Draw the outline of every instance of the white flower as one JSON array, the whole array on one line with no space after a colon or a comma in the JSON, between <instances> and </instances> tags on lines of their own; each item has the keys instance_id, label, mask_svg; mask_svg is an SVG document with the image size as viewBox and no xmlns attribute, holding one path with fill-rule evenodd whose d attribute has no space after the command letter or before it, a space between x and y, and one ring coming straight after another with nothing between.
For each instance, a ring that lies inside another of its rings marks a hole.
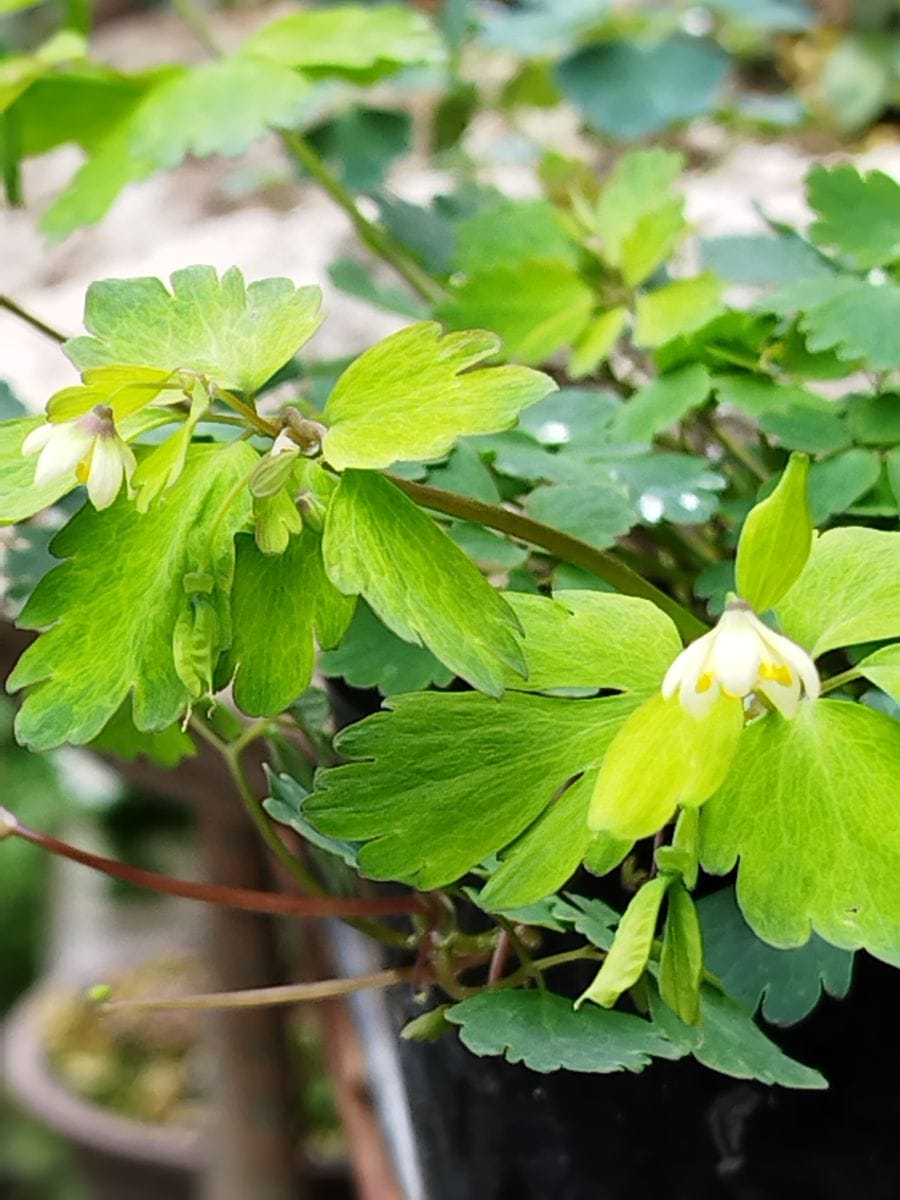
<instances>
[{"instance_id":1,"label":"white flower","mask_svg":"<svg viewBox=\"0 0 900 1200\"><path fill-rule=\"evenodd\" d=\"M95 508L104 509L110 506L118 496L124 478L129 482L136 467L135 455L116 431L112 411L107 405L97 405L89 412L74 420L56 423L46 423L31 432L22 444L22 452L27 455L40 452L35 472L35 484L39 486L75 472L79 482L86 483L89 497Z\"/></svg>"},{"instance_id":2,"label":"white flower","mask_svg":"<svg viewBox=\"0 0 900 1200\"><path fill-rule=\"evenodd\" d=\"M678 692L680 703L687 712L698 718L706 716L720 694L740 699L755 691L767 698L785 718L796 716L802 692L813 701L820 693L820 682L812 659L800 646L768 628L743 600L731 600L714 629L691 644L674 660L664 679L661 692L666 699Z\"/></svg>"}]
</instances>

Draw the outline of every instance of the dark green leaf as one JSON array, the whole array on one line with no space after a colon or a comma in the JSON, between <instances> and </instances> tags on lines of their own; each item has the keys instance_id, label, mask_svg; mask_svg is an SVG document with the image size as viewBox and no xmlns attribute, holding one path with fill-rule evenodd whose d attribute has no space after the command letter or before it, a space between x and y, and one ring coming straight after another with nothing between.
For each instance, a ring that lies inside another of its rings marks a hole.
<instances>
[{"instance_id":1,"label":"dark green leaf","mask_svg":"<svg viewBox=\"0 0 900 1200\"><path fill-rule=\"evenodd\" d=\"M894 262L900 255L900 185L894 179L880 171L871 171L863 175L851 163L842 163L829 168L820 164L813 167L807 178L808 202L818 215L810 230L810 236L819 245L835 248L858 267L865 269Z\"/></svg>"},{"instance_id":2,"label":"dark green leaf","mask_svg":"<svg viewBox=\"0 0 900 1200\"><path fill-rule=\"evenodd\" d=\"M701 262L704 269L710 270L729 282L747 285L774 285L831 273L832 269L825 259L798 235L743 234L721 236L700 240Z\"/></svg>"},{"instance_id":3,"label":"dark green leaf","mask_svg":"<svg viewBox=\"0 0 900 1200\"><path fill-rule=\"evenodd\" d=\"M339 858L349 867L357 869L358 844L325 837L306 818L306 802L310 793L288 774L277 774L266 766L266 773L271 796L262 802L268 814L275 820L292 828L304 839L319 849Z\"/></svg>"},{"instance_id":4,"label":"dark green leaf","mask_svg":"<svg viewBox=\"0 0 900 1200\"><path fill-rule=\"evenodd\" d=\"M512 1063L522 1063L530 1069L544 1073L561 1069L589 1073L606 1073L623 1069L639 1071L648 1064L652 1056L670 1059L681 1056L670 1042L647 1022L625 1013L604 1011L592 1006L575 1011L570 1000L546 990L508 990L478 995L453 1006L447 1013L447 1019L460 1027L460 1038L470 1051L479 1055L501 1055Z\"/></svg>"},{"instance_id":5,"label":"dark green leaf","mask_svg":"<svg viewBox=\"0 0 900 1200\"><path fill-rule=\"evenodd\" d=\"M822 462L813 463L810 469L809 484L810 505L813 523L819 526L833 515L847 510L877 482L880 472L880 461L874 452L858 448L853 448Z\"/></svg>"},{"instance_id":6,"label":"dark green leaf","mask_svg":"<svg viewBox=\"0 0 900 1200\"><path fill-rule=\"evenodd\" d=\"M703 404L710 392L711 384L709 373L701 364L690 364L652 381L637 392L618 410L611 426L611 437L618 442L650 442L653 438L681 421L689 412Z\"/></svg>"},{"instance_id":7,"label":"dark green leaf","mask_svg":"<svg viewBox=\"0 0 900 1200\"><path fill-rule=\"evenodd\" d=\"M163 767L172 768L186 757L193 756L196 752L195 743L189 734L177 723L159 731L140 731L134 724L130 710L130 704L126 701L89 745L92 750L129 762L142 756Z\"/></svg>"},{"instance_id":8,"label":"dark green leaf","mask_svg":"<svg viewBox=\"0 0 900 1200\"><path fill-rule=\"evenodd\" d=\"M387 311L401 314L415 320L420 320L427 316L427 308L410 293L398 287L380 282L373 277L373 270L350 258L340 258L332 262L328 268L329 279L340 290Z\"/></svg>"},{"instance_id":9,"label":"dark green leaf","mask_svg":"<svg viewBox=\"0 0 900 1200\"><path fill-rule=\"evenodd\" d=\"M331 164L346 187L355 192L373 191L380 186L392 163L410 150L412 141L412 118L408 113L360 106L354 106L307 132L306 137L315 150Z\"/></svg>"},{"instance_id":10,"label":"dark green leaf","mask_svg":"<svg viewBox=\"0 0 900 1200\"><path fill-rule=\"evenodd\" d=\"M341 676L355 688L377 688L385 695L422 690L433 685L443 687L451 682L453 675L429 650L401 640L378 619L364 602L359 602L352 622L339 647L323 654L318 663L325 676Z\"/></svg>"},{"instance_id":11,"label":"dark green leaf","mask_svg":"<svg viewBox=\"0 0 900 1200\"><path fill-rule=\"evenodd\" d=\"M539 487L529 494L525 501L526 512L533 518L582 540L600 549L613 545L618 537L627 532L639 519L625 489L611 482L592 484L588 483Z\"/></svg>"}]
</instances>

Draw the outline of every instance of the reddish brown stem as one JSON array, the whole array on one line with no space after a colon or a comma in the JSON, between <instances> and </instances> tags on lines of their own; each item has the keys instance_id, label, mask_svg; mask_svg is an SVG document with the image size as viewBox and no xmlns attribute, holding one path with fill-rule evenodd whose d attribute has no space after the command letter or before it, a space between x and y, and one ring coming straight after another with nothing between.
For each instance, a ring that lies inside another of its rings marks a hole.
<instances>
[{"instance_id":1,"label":"reddish brown stem","mask_svg":"<svg viewBox=\"0 0 900 1200\"><path fill-rule=\"evenodd\" d=\"M247 911L286 915L304 918L335 916L340 917L363 917L419 914L425 909L422 900L415 894L386 897L361 898L329 896L293 896L225 885L194 882L139 868L80 849L58 839L25 826L8 810L0 808L0 835L20 837L48 851L139 887L175 896Z\"/></svg>"},{"instance_id":2,"label":"reddish brown stem","mask_svg":"<svg viewBox=\"0 0 900 1200\"><path fill-rule=\"evenodd\" d=\"M495 984L502 978L508 959L511 946L511 940L507 930L501 930L491 958L488 974L488 984Z\"/></svg>"}]
</instances>

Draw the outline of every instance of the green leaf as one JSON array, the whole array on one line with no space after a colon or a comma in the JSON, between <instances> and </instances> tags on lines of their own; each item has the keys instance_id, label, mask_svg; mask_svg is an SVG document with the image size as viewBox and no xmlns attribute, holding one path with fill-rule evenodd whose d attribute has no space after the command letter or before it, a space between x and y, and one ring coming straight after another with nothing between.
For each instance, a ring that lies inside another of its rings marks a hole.
<instances>
[{"instance_id":1,"label":"green leaf","mask_svg":"<svg viewBox=\"0 0 900 1200\"><path fill-rule=\"evenodd\" d=\"M240 534L235 541L235 568L232 595L233 641L222 664L221 680L234 678L234 700L245 713L254 716L273 716L285 710L310 683L314 664L314 629L321 643L327 643L349 623L355 603L332 586L324 572L319 536L306 526L300 535L291 538L283 554L276 556L261 554L251 534Z\"/></svg>"},{"instance_id":2,"label":"green leaf","mask_svg":"<svg viewBox=\"0 0 900 1200\"><path fill-rule=\"evenodd\" d=\"M452 522L448 531L451 538L479 567L485 574L492 575L521 566L528 559L528 550L511 539L484 526L467 522Z\"/></svg>"},{"instance_id":3,"label":"green leaf","mask_svg":"<svg viewBox=\"0 0 900 1200\"><path fill-rule=\"evenodd\" d=\"M575 537L599 549L610 547L638 521L638 515L624 488L612 483L581 483L538 487L526 497L524 507L529 516Z\"/></svg>"},{"instance_id":4,"label":"green leaf","mask_svg":"<svg viewBox=\"0 0 900 1200\"><path fill-rule=\"evenodd\" d=\"M784 633L810 650L814 659L832 649L864 642L900 637L900 534L858 527L829 530L815 541L806 567L795 584L778 604L777 614Z\"/></svg>"},{"instance_id":5,"label":"green leaf","mask_svg":"<svg viewBox=\"0 0 900 1200\"><path fill-rule=\"evenodd\" d=\"M550 904L550 910L559 932L568 924L599 949L609 950L615 938L615 929L622 915L600 900L588 898L571 893L566 893L565 898L555 898Z\"/></svg>"},{"instance_id":6,"label":"green leaf","mask_svg":"<svg viewBox=\"0 0 900 1200\"><path fill-rule=\"evenodd\" d=\"M387 479L372 472L346 471L328 510L323 543L326 571L335 586L346 594L362 594L380 619L403 640L427 646L446 666L482 690L496 695L502 692L505 667L524 672L524 660L516 637L517 623L511 609L474 566L435 523Z\"/></svg>"},{"instance_id":7,"label":"green leaf","mask_svg":"<svg viewBox=\"0 0 900 1200\"><path fill-rule=\"evenodd\" d=\"M519 419L519 427L543 445L556 447L570 444L587 445L607 442L610 425L622 402L611 392L588 388L563 388L523 411Z\"/></svg>"},{"instance_id":8,"label":"green leaf","mask_svg":"<svg viewBox=\"0 0 900 1200\"><path fill-rule=\"evenodd\" d=\"M594 294L574 266L565 259L534 256L475 273L464 278L436 308L436 316L454 329L488 328L502 339L504 356L531 365L539 364L559 350L574 343L585 330L595 302Z\"/></svg>"},{"instance_id":9,"label":"green leaf","mask_svg":"<svg viewBox=\"0 0 900 1200\"><path fill-rule=\"evenodd\" d=\"M800 317L800 327L806 333L808 349L815 352L834 350L838 357L851 363L861 359L871 370L884 371L900 367L900 348L894 335L900 319L900 286L887 282L878 285L865 281L842 278L830 296L826 291L821 300L816 300Z\"/></svg>"},{"instance_id":10,"label":"green leaf","mask_svg":"<svg viewBox=\"0 0 900 1200\"><path fill-rule=\"evenodd\" d=\"M780 384L766 377L743 373L714 375L713 382L718 401L736 409L754 419L804 409L828 414L833 411L832 403L819 396L800 387Z\"/></svg>"},{"instance_id":11,"label":"green leaf","mask_svg":"<svg viewBox=\"0 0 900 1200\"><path fill-rule=\"evenodd\" d=\"M64 238L80 225L98 222L127 184L147 178L158 171L174 169L186 156L239 155L271 128L292 128L301 120L313 94L312 84L291 70L273 63L235 57L167 74L93 146L93 154L41 218L41 229L52 238Z\"/></svg>"},{"instance_id":12,"label":"green leaf","mask_svg":"<svg viewBox=\"0 0 900 1200\"><path fill-rule=\"evenodd\" d=\"M43 423L43 417L28 417L0 422L0 525L13 524L24 520L52 505L62 496L78 485L74 471L66 476L38 486L34 482L37 459L34 455L24 456L21 451L22 444L29 433Z\"/></svg>"},{"instance_id":13,"label":"green leaf","mask_svg":"<svg viewBox=\"0 0 900 1200\"><path fill-rule=\"evenodd\" d=\"M275 820L292 828L306 841L329 854L336 856L353 869L357 868L358 846L353 843L325 837L311 824L306 815L306 803L311 793L289 775L276 773L266 766L266 774L271 796L262 802L266 812Z\"/></svg>"},{"instance_id":14,"label":"green leaf","mask_svg":"<svg viewBox=\"0 0 900 1200\"><path fill-rule=\"evenodd\" d=\"M877 170L862 175L853 164L843 163L830 168L819 164L813 167L807 178L807 193L809 204L819 216L810 229L810 237L820 246L836 249L851 260L854 265L862 269L893 263L900 255L900 185L893 178Z\"/></svg>"},{"instance_id":15,"label":"green leaf","mask_svg":"<svg viewBox=\"0 0 900 1200\"><path fill-rule=\"evenodd\" d=\"M711 387L711 379L705 367L696 362L682 367L651 382L636 393L620 408L611 425L611 437L618 442L646 442L680 422L688 413L701 406L708 397Z\"/></svg>"},{"instance_id":16,"label":"green leaf","mask_svg":"<svg viewBox=\"0 0 900 1200\"><path fill-rule=\"evenodd\" d=\"M678 336L692 332L710 321L721 309L721 283L713 274L707 273L669 283L653 291L638 295L635 306L636 320L634 332L635 345L642 347L658 347Z\"/></svg>"},{"instance_id":17,"label":"green leaf","mask_svg":"<svg viewBox=\"0 0 900 1200\"><path fill-rule=\"evenodd\" d=\"M693 900L681 880L675 880L669 888L667 914L660 960L659 985L663 999L682 1021L690 1025L698 1025L700 1017L700 988L704 965L704 945L697 913Z\"/></svg>"},{"instance_id":18,"label":"green leaf","mask_svg":"<svg viewBox=\"0 0 900 1200\"><path fill-rule=\"evenodd\" d=\"M900 442L900 396L896 393L877 393L851 396L848 414L849 426L855 441L876 446L884 446Z\"/></svg>"},{"instance_id":19,"label":"green leaf","mask_svg":"<svg viewBox=\"0 0 900 1200\"><path fill-rule=\"evenodd\" d=\"M621 269L628 244L632 241L643 219L668 208L674 201L672 187L686 165L682 154L658 147L630 152L622 157L604 184L594 214L597 232L601 238L603 257L613 266Z\"/></svg>"},{"instance_id":20,"label":"green leaf","mask_svg":"<svg viewBox=\"0 0 900 1200\"><path fill-rule=\"evenodd\" d=\"M580 110L588 124L601 133L624 140L656 133L675 123L711 110L729 70L729 60L713 43L695 38L671 37L648 45L626 39L609 41L583 49L561 62L556 71L557 81L565 97Z\"/></svg>"},{"instance_id":21,"label":"green leaf","mask_svg":"<svg viewBox=\"0 0 900 1200\"><path fill-rule=\"evenodd\" d=\"M721 983L726 993L753 1014L762 1002L762 1013L766 1020L781 1025L792 1025L806 1017L818 1004L822 990L838 1000L846 995L851 981L853 955L829 945L814 933L806 944L793 950L779 950L758 939L742 917L732 888L728 887L701 899L697 905L702 929L706 965Z\"/></svg>"},{"instance_id":22,"label":"green leaf","mask_svg":"<svg viewBox=\"0 0 900 1200\"><path fill-rule=\"evenodd\" d=\"M341 375L325 406L325 418L330 426L322 444L326 459L339 470L349 467L386 467L399 460L435 459L447 453L460 436L510 428L521 410L544 397L556 387L548 377L518 365L472 369L499 350L495 336L480 330L443 335L435 322L423 322L397 332L365 352Z\"/></svg>"},{"instance_id":23,"label":"green leaf","mask_svg":"<svg viewBox=\"0 0 900 1200\"><path fill-rule=\"evenodd\" d=\"M389 712L372 717L340 734L338 749L355 762L322 773L306 806L307 816L323 834L365 843L359 854L360 869L369 877L399 879L425 890L445 886L509 844L533 822L563 784L598 761L635 701L629 695L574 701L510 693L501 703L476 693L419 693L389 699Z\"/></svg>"},{"instance_id":24,"label":"green leaf","mask_svg":"<svg viewBox=\"0 0 900 1200\"><path fill-rule=\"evenodd\" d=\"M644 884L631 900L619 924L612 946L595 978L577 1002L580 1006L586 999L607 1008L615 1004L621 995L636 983L645 971L654 939L661 903L672 881L671 877L659 876Z\"/></svg>"},{"instance_id":25,"label":"green leaf","mask_svg":"<svg viewBox=\"0 0 900 1200\"><path fill-rule=\"evenodd\" d=\"M360 689L377 688L385 695L423 690L431 686L446 687L454 676L428 649L401 640L377 618L367 604L359 601L353 620L339 646L321 655L318 667L328 677L341 676L352 686Z\"/></svg>"},{"instance_id":26,"label":"green leaf","mask_svg":"<svg viewBox=\"0 0 900 1200\"><path fill-rule=\"evenodd\" d=\"M539 901L563 886L579 867L594 836L587 826L587 813L594 782L594 773L588 773L573 784L541 814L504 856L503 860L479 895L478 904L488 911L515 910Z\"/></svg>"},{"instance_id":27,"label":"green leaf","mask_svg":"<svg viewBox=\"0 0 900 1200\"><path fill-rule=\"evenodd\" d=\"M726 481L722 475L710 469L708 460L696 456L661 453L650 453L632 458L623 458L608 465L600 462L591 464L594 477L601 481L606 478L625 487L643 523L652 526L663 520L684 524L704 523L716 512L718 505L716 492L724 488Z\"/></svg>"},{"instance_id":28,"label":"green leaf","mask_svg":"<svg viewBox=\"0 0 900 1200\"><path fill-rule=\"evenodd\" d=\"M353 4L343 4L329 9L294 13L265 26L250 37L242 49L243 54L303 70L313 76L341 75L359 82L370 82L397 71L400 67L441 62L444 55L439 37L423 14L399 4L383 4L373 9Z\"/></svg>"},{"instance_id":29,"label":"green leaf","mask_svg":"<svg viewBox=\"0 0 900 1200\"><path fill-rule=\"evenodd\" d=\"M523 646L528 672L526 681L509 676L506 685L517 690L539 691L560 688L618 689L648 696L659 688L663 675L682 647L674 623L650 601L618 594L586 591L557 591L552 598L519 594L506 596L524 631Z\"/></svg>"},{"instance_id":30,"label":"green leaf","mask_svg":"<svg viewBox=\"0 0 900 1200\"><path fill-rule=\"evenodd\" d=\"M900 857L895 797L900 763L900 725L889 717L860 705L827 699L803 705L791 722L769 715L747 728L729 777L701 814L701 854L703 866L715 875L729 872L740 857L736 896L747 921L759 936L773 945L788 948L805 944L812 929L834 945L847 949L866 948L877 957L900 964L900 892L896 886Z\"/></svg>"},{"instance_id":31,"label":"green leaf","mask_svg":"<svg viewBox=\"0 0 900 1200\"><path fill-rule=\"evenodd\" d=\"M685 711L676 698L665 700L657 694L633 713L615 739L603 761L591 805L588 824L596 831L605 830L620 838L636 839L652 835L666 824L679 805L698 806L708 799L723 783L736 753L743 726L742 703L727 697L720 700L707 717L699 721Z\"/></svg>"},{"instance_id":32,"label":"green leaf","mask_svg":"<svg viewBox=\"0 0 900 1200\"><path fill-rule=\"evenodd\" d=\"M805 455L793 454L774 491L751 510L743 525L737 550L736 565L737 592L758 612L765 612L782 599L800 575L809 557L812 545L813 531L808 495L809 460Z\"/></svg>"},{"instance_id":33,"label":"green leaf","mask_svg":"<svg viewBox=\"0 0 900 1200\"><path fill-rule=\"evenodd\" d=\"M700 240L701 266L731 283L762 286L786 283L815 276L832 274L833 270L827 260L797 234L784 233L777 236L762 234L727 235Z\"/></svg>"},{"instance_id":34,"label":"green leaf","mask_svg":"<svg viewBox=\"0 0 900 1200\"><path fill-rule=\"evenodd\" d=\"M380 187L392 163L410 151L412 140L412 117L406 112L356 105L306 132L306 138L316 152L332 166L343 184L352 191L372 191Z\"/></svg>"},{"instance_id":35,"label":"green leaf","mask_svg":"<svg viewBox=\"0 0 900 1200\"><path fill-rule=\"evenodd\" d=\"M193 266L172 273L170 293L158 278L111 279L93 283L87 293L84 323L91 335L72 338L65 345L65 352L79 370L105 365L126 364L149 366L171 371L187 369L212 376L219 387L254 392L291 358L320 325L320 290L316 287L295 288L289 280L281 278L264 279L246 286L240 270L231 267L219 280L213 267Z\"/></svg>"},{"instance_id":36,"label":"green leaf","mask_svg":"<svg viewBox=\"0 0 900 1200\"><path fill-rule=\"evenodd\" d=\"M856 665L857 671L900 704L900 644L895 643L881 648Z\"/></svg>"},{"instance_id":37,"label":"green leaf","mask_svg":"<svg viewBox=\"0 0 900 1200\"><path fill-rule=\"evenodd\" d=\"M194 740L179 724L175 723L159 731L140 731L135 727L130 710L130 705L126 700L97 736L89 742L90 748L98 753L111 755L129 763L142 756L163 767L172 768L185 758L197 754Z\"/></svg>"},{"instance_id":38,"label":"green leaf","mask_svg":"<svg viewBox=\"0 0 900 1200\"><path fill-rule=\"evenodd\" d=\"M607 358L616 344L628 320L628 310L623 304L593 315L580 335L574 341L569 360L569 374L572 379L580 379L593 374L598 366Z\"/></svg>"},{"instance_id":39,"label":"green leaf","mask_svg":"<svg viewBox=\"0 0 900 1200\"><path fill-rule=\"evenodd\" d=\"M491 504L500 504L501 496L493 477L473 444L467 441L461 441L456 445L446 461L431 468L428 474L428 482L437 487L481 500Z\"/></svg>"},{"instance_id":40,"label":"green leaf","mask_svg":"<svg viewBox=\"0 0 900 1200\"><path fill-rule=\"evenodd\" d=\"M835 514L847 511L855 502L875 485L880 475L881 463L877 453L860 448L853 448L834 457L811 465L809 477L809 498L813 523L819 525Z\"/></svg>"},{"instance_id":41,"label":"green leaf","mask_svg":"<svg viewBox=\"0 0 900 1200\"><path fill-rule=\"evenodd\" d=\"M544 1073L559 1070L593 1073L607 1073L624 1069L636 1072L647 1066L652 1056L670 1059L679 1057L679 1053L665 1037L647 1022L628 1014L591 1008L575 1011L570 1000L546 990L505 990L477 995L453 1006L446 1014L449 1021L460 1026L460 1040L476 1055L501 1055L512 1063L521 1063L532 1070Z\"/></svg>"},{"instance_id":42,"label":"green leaf","mask_svg":"<svg viewBox=\"0 0 900 1200\"><path fill-rule=\"evenodd\" d=\"M335 287L347 294L357 297L378 308L408 317L413 320L420 320L428 314L424 304L406 290L384 283L374 277L375 273L367 267L351 258L338 258L328 265L328 277Z\"/></svg>"},{"instance_id":43,"label":"green leaf","mask_svg":"<svg viewBox=\"0 0 900 1200\"><path fill-rule=\"evenodd\" d=\"M749 1014L733 1000L707 983L701 988L701 1018L698 1026L685 1025L651 990L651 1010L655 1026L685 1052L690 1052L701 1063L711 1069L739 1079L753 1079L765 1084L808 1089L825 1089L828 1083L819 1072L787 1057L754 1023Z\"/></svg>"},{"instance_id":44,"label":"green leaf","mask_svg":"<svg viewBox=\"0 0 900 1200\"><path fill-rule=\"evenodd\" d=\"M458 224L453 269L470 274L479 274L502 265L515 264L525 259L547 258L567 261L574 265L577 261L577 247L568 235L558 210L546 200L518 201L503 199L480 210Z\"/></svg>"},{"instance_id":45,"label":"green leaf","mask_svg":"<svg viewBox=\"0 0 900 1200\"><path fill-rule=\"evenodd\" d=\"M815 454L833 453L850 445L852 439L846 422L839 411L826 411L804 406L787 407L784 411L763 414L759 420L760 427L769 439L788 448Z\"/></svg>"},{"instance_id":46,"label":"green leaf","mask_svg":"<svg viewBox=\"0 0 900 1200\"><path fill-rule=\"evenodd\" d=\"M201 567L226 595L233 571L233 536L249 516L249 494L237 498L228 506L214 531L209 525L237 484L245 477L258 455L245 443L193 446L183 473L162 504L142 515L124 497L102 514L86 505L53 541L53 552L67 560L42 579L18 621L25 628L46 630L23 654L8 683L10 689L30 687L18 715L17 737L32 749L49 749L66 741L79 744L97 736L129 694L133 692L133 719L138 730L162 730L181 717L190 697L176 670L172 640L186 601L182 578Z\"/></svg>"}]
</instances>

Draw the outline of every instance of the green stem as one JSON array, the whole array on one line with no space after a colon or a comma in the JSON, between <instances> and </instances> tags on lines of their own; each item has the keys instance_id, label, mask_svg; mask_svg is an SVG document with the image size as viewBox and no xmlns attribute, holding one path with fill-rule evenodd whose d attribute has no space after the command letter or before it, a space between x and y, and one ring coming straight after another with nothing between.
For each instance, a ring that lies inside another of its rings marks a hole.
<instances>
[{"instance_id":1,"label":"green stem","mask_svg":"<svg viewBox=\"0 0 900 1200\"><path fill-rule=\"evenodd\" d=\"M279 431L278 427L265 419L250 405L241 400L232 393L228 391L217 390L214 397L223 401L236 411L258 432L266 436L273 438L277 437Z\"/></svg>"},{"instance_id":2,"label":"green stem","mask_svg":"<svg viewBox=\"0 0 900 1200\"><path fill-rule=\"evenodd\" d=\"M0 309L4 309L15 315L52 340L59 344L66 342L69 337L50 325L27 310L9 296L0 295Z\"/></svg>"},{"instance_id":3,"label":"green stem","mask_svg":"<svg viewBox=\"0 0 900 1200\"><path fill-rule=\"evenodd\" d=\"M113 1012L119 1010L142 1011L177 1011L189 1009L211 1010L268 1007L329 999L365 990L386 988L410 980L412 976L412 968L391 968L367 975L229 992L200 994L185 997L131 1000L103 1000L102 1012Z\"/></svg>"},{"instance_id":4,"label":"green stem","mask_svg":"<svg viewBox=\"0 0 900 1200\"><path fill-rule=\"evenodd\" d=\"M758 457L738 440L725 433L711 419L706 427L710 434L730 456L754 476L757 481L764 482L769 478L770 473Z\"/></svg>"},{"instance_id":5,"label":"green stem","mask_svg":"<svg viewBox=\"0 0 900 1200\"><path fill-rule=\"evenodd\" d=\"M847 670L822 681L820 694L824 695L843 686L845 684L853 681L862 677L860 671L854 667Z\"/></svg>"},{"instance_id":6,"label":"green stem","mask_svg":"<svg viewBox=\"0 0 900 1200\"><path fill-rule=\"evenodd\" d=\"M182 18L189 26L212 58L222 57L223 51L218 44L211 30L204 13L192 0L172 0L173 6Z\"/></svg>"},{"instance_id":7,"label":"green stem","mask_svg":"<svg viewBox=\"0 0 900 1200\"><path fill-rule=\"evenodd\" d=\"M541 973L554 967L578 961L600 961L604 956L604 952L588 947L583 947L576 950L563 952L532 961L528 966L524 966L512 974L491 985L490 990L515 987L529 979L537 972Z\"/></svg>"},{"instance_id":8,"label":"green stem","mask_svg":"<svg viewBox=\"0 0 900 1200\"><path fill-rule=\"evenodd\" d=\"M544 549L555 557L582 567L603 579L621 592L649 600L669 616L686 639L693 639L707 631L707 627L687 609L607 552L599 550L578 539L517 512L445 490L395 477L389 476L393 483L423 507L460 519L489 527Z\"/></svg>"},{"instance_id":9,"label":"green stem","mask_svg":"<svg viewBox=\"0 0 900 1200\"><path fill-rule=\"evenodd\" d=\"M422 299L432 304L443 296L445 290L431 275L422 268L390 234L368 219L360 209L353 195L330 170L306 139L293 131L281 131L282 142L295 161L303 167L350 219L361 242L396 271Z\"/></svg>"}]
</instances>

